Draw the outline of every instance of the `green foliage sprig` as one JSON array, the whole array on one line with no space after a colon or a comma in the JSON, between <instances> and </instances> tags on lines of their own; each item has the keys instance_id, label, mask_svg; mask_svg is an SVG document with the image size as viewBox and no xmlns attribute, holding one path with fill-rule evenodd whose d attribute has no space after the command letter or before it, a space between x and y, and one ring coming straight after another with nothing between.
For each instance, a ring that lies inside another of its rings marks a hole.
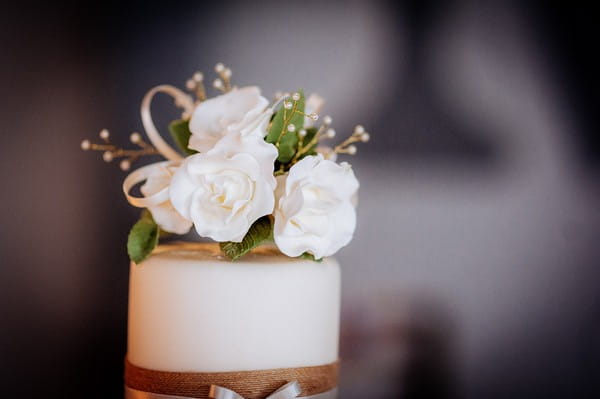
<instances>
[{"instance_id":1,"label":"green foliage sprig","mask_svg":"<svg viewBox=\"0 0 600 399\"><path fill-rule=\"evenodd\" d=\"M268 216L263 216L253 223L241 242L238 243L234 242L224 242L220 243L220 247L224 254L233 260L235 260L246 254L266 241L272 240L273 234L273 224L271 218Z\"/></svg>"},{"instance_id":2,"label":"green foliage sprig","mask_svg":"<svg viewBox=\"0 0 600 399\"><path fill-rule=\"evenodd\" d=\"M140 263L149 256L158 243L160 230L149 211L144 210L140 218L131 229L128 237L127 248L128 254L131 260L136 263Z\"/></svg>"},{"instance_id":3,"label":"green foliage sprig","mask_svg":"<svg viewBox=\"0 0 600 399\"><path fill-rule=\"evenodd\" d=\"M268 133L265 139L268 142L273 144L278 148L279 154L277 160L280 164L286 164L292 160L297 151L298 139L298 132L303 128L305 115L304 113L305 105L305 99L303 91L301 90L295 94L296 98L284 99L283 104L275 114L270 126Z\"/></svg>"},{"instance_id":4,"label":"green foliage sprig","mask_svg":"<svg viewBox=\"0 0 600 399\"><path fill-rule=\"evenodd\" d=\"M180 150L185 155L192 155L198 152L189 148L188 149L189 141L191 136L191 132L189 128L189 120L180 119L171 122L168 127L172 137Z\"/></svg>"}]
</instances>

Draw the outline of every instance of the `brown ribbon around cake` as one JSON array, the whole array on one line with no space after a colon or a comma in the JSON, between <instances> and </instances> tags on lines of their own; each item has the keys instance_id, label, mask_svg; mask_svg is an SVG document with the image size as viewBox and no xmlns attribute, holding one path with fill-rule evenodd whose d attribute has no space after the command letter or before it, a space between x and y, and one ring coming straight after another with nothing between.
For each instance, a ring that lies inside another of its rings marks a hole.
<instances>
[{"instance_id":1,"label":"brown ribbon around cake","mask_svg":"<svg viewBox=\"0 0 600 399\"><path fill-rule=\"evenodd\" d=\"M229 372L211 372L207 373L189 372L172 372L153 370L138 367L125 360L125 379L127 398L152 398L151 394L156 394L155 399L167 394L174 397L210 399L209 393L212 386L227 388L245 399L264 399L291 381L296 381L300 387L301 397L326 397L334 398L337 385L339 362L324 365L305 367Z\"/></svg>"}]
</instances>

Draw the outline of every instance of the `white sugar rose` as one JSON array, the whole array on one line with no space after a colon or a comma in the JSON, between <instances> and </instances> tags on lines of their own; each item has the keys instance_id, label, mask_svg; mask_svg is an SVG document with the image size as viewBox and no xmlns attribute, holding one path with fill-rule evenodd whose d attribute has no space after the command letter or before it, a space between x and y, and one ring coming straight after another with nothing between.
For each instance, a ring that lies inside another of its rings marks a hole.
<instances>
[{"instance_id":1,"label":"white sugar rose","mask_svg":"<svg viewBox=\"0 0 600 399\"><path fill-rule=\"evenodd\" d=\"M311 254L317 259L332 255L351 241L356 225L356 216L354 202L359 185L349 164L345 163L337 164L318 155L305 157L291 168L286 179L278 178L277 201L275 212L274 238L276 244L285 255L295 257L307 252Z\"/></svg>"},{"instance_id":2,"label":"white sugar rose","mask_svg":"<svg viewBox=\"0 0 600 399\"><path fill-rule=\"evenodd\" d=\"M205 153L196 154L188 157L172 178L169 194L173 207L187 219L192 220L199 235L211 238L219 242L229 241L240 242L254 221L261 217L272 213L274 206L274 191L276 183L273 173L274 162L277 156L277 148L255 135L243 136L240 132L229 134L216 144L213 149Z\"/></svg>"},{"instance_id":3,"label":"white sugar rose","mask_svg":"<svg viewBox=\"0 0 600 399\"><path fill-rule=\"evenodd\" d=\"M255 126L265 119L265 114L269 103L267 99L261 96L259 87L252 86L232 90L225 94L207 100L200 103L193 112L190 122L189 127L192 134L189 141L189 148L202 152L210 151L222 137L233 131L243 132L247 130L256 131ZM272 112L268 109L267 121Z\"/></svg>"},{"instance_id":4,"label":"white sugar rose","mask_svg":"<svg viewBox=\"0 0 600 399\"><path fill-rule=\"evenodd\" d=\"M175 209L168 200L157 205L149 207L148 209L152 215L154 220L162 230L177 234L184 234L188 232L192 226L192 222L183 218ZM161 166L153 169L146 181L139 189L146 198L161 191L165 188L169 186L173 174L176 168L172 166Z\"/></svg>"}]
</instances>

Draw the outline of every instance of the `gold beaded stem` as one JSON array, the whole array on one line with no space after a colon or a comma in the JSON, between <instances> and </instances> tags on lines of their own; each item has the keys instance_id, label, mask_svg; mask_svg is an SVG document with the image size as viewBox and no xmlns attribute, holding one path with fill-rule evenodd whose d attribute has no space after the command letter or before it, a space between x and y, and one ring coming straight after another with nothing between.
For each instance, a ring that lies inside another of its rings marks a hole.
<instances>
[{"instance_id":1,"label":"gold beaded stem","mask_svg":"<svg viewBox=\"0 0 600 399\"><path fill-rule=\"evenodd\" d=\"M306 131L305 129L301 129L298 133L298 151L300 151L303 147L303 145L304 139L306 135ZM295 155L294 160L296 157Z\"/></svg>"},{"instance_id":2,"label":"gold beaded stem","mask_svg":"<svg viewBox=\"0 0 600 399\"><path fill-rule=\"evenodd\" d=\"M198 71L186 82L186 87L189 91L193 92L197 99L196 104L206 100L206 93L204 83L204 76L202 72Z\"/></svg>"},{"instance_id":3,"label":"gold beaded stem","mask_svg":"<svg viewBox=\"0 0 600 399\"><path fill-rule=\"evenodd\" d=\"M275 144L276 147L279 148L280 142L285 134L285 132L288 128L289 123L290 123L293 116L296 111L297 106L297 102L293 100L293 107L291 112L290 113L289 117L286 116L286 112L287 110L286 105L286 101L285 99L283 104L284 110L284 114L283 118L284 120L282 128L280 132L277 140Z\"/></svg>"},{"instance_id":4,"label":"gold beaded stem","mask_svg":"<svg viewBox=\"0 0 600 399\"><path fill-rule=\"evenodd\" d=\"M111 145L105 145L91 144L90 150L103 151L107 151L111 152L114 158L129 157L135 157L135 159L145 155L154 155L158 154L158 151L152 147L152 148L143 149L139 150L130 150L119 148L115 146Z\"/></svg>"},{"instance_id":5,"label":"gold beaded stem","mask_svg":"<svg viewBox=\"0 0 600 399\"><path fill-rule=\"evenodd\" d=\"M369 141L370 137L369 133L365 132L363 127L360 125L356 126L352 135L345 140L341 143L334 147L333 152L343 154L341 153L347 154L354 155L357 150L355 146L350 144L358 142L365 142Z\"/></svg>"},{"instance_id":6,"label":"gold beaded stem","mask_svg":"<svg viewBox=\"0 0 600 399\"><path fill-rule=\"evenodd\" d=\"M224 93L226 93L232 90L231 79L232 73L231 69L227 67L222 63L217 63L215 67L215 71L219 76L219 78L215 79L213 83L214 87Z\"/></svg>"},{"instance_id":7,"label":"gold beaded stem","mask_svg":"<svg viewBox=\"0 0 600 399\"><path fill-rule=\"evenodd\" d=\"M142 156L159 154L159 152L151 145L143 141L137 132L132 133L129 140L140 147L140 149L123 149L111 143L108 130L104 129L100 133L100 137L104 142L106 144L101 144L91 143L88 139L81 141L81 148L85 151L91 150L96 151L103 151L103 160L106 162L110 162L116 158L126 158L121 161L120 166L122 170L128 170L133 162L134 162Z\"/></svg>"},{"instance_id":8,"label":"gold beaded stem","mask_svg":"<svg viewBox=\"0 0 600 399\"><path fill-rule=\"evenodd\" d=\"M292 159L292 164L293 164L303 155L318 142L322 134L322 131L325 130L325 129L327 125L323 124L318 129L313 138L307 144L303 146L303 136L300 136L300 144L299 149L296 153L293 160Z\"/></svg>"}]
</instances>

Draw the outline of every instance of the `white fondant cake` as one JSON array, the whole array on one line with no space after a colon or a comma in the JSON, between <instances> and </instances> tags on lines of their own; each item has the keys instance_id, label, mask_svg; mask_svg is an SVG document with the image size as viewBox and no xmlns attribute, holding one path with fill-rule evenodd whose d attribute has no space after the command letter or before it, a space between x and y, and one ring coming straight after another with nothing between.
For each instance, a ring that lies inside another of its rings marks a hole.
<instances>
[{"instance_id":1,"label":"white fondant cake","mask_svg":"<svg viewBox=\"0 0 600 399\"><path fill-rule=\"evenodd\" d=\"M217 244L175 244L161 246L147 259L139 265L131 263L130 280L128 342L128 361L139 367L156 370L186 372L237 371L312 366L334 363L338 358L339 317L340 311L340 267L333 258L324 259L322 263L285 257L272 248L258 248L238 261L232 262L222 256Z\"/></svg>"}]
</instances>

